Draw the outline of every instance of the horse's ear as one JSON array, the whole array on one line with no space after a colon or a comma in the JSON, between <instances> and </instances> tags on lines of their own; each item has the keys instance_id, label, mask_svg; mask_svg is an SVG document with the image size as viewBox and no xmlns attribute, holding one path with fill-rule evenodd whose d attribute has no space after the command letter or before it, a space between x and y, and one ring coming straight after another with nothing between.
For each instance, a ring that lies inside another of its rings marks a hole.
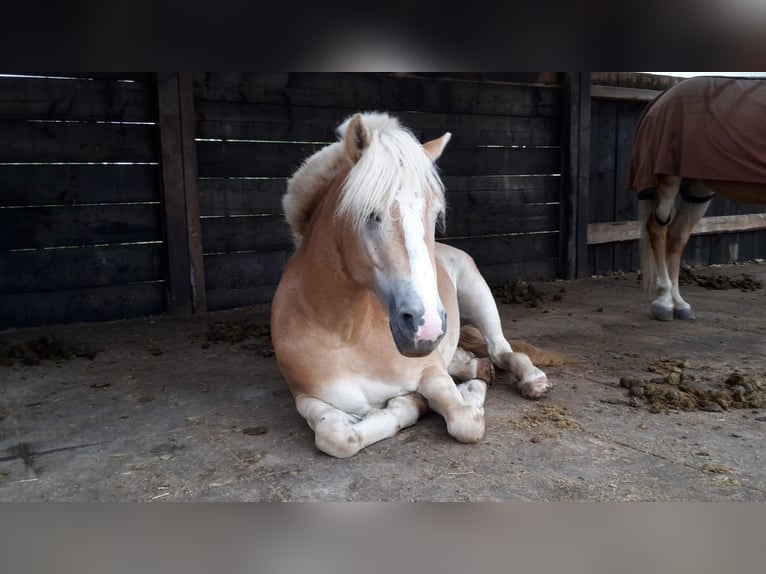
<instances>
[{"instance_id":1,"label":"horse's ear","mask_svg":"<svg viewBox=\"0 0 766 574\"><path fill-rule=\"evenodd\" d=\"M439 138L430 141L423 144L423 148L432 161L436 161L442 154L447 144L451 138L451 132L447 132Z\"/></svg>"},{"instance_id":2,"label":"horse's ear","mask_svg":"<svg viewBox=\"0 0 766 574\"><path fill-rule=\"evenodd\" d=\"M371 134L369 128L365 125L361 114L356 114L351 120L348 125L345 134L345 144L347 155L354 164L360 159L363 152L370 145L371 139Z\"/></svg>"}]
</instances>

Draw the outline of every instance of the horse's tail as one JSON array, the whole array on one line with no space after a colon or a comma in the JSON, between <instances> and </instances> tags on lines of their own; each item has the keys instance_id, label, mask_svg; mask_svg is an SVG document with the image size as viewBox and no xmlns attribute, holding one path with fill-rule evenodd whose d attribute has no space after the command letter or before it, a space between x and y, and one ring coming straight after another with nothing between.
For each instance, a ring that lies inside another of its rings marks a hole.
<instances>
[{"instance_id":1,"label":"horse's tail","mask_svg":"<svg viewBox=\"0 0 766 574\"><path fill-rule=\"evenodd\" d=\"M572 360L556 352L539 348L523 341L515 340L508 340L511 346L515 352L520 352L528 355L533 364L537 366L559 366ZM459 346L465 350L471 352L476 356L481 358L488 357L487 343L479 329L471 325L463 325L461 329L459 342Z\"/></svg>"},{"instance_id":2,"label":"horse's tail","mask_svg":"<svg viewBox=\"0 0 766 574\"><path fill-rule=\"evenodd\" d=\"M649 218L653 216L655 207L655 202L647 199L638 201L640 236L639 242L640 258L642 277L643 290L650 291L655 288L657 273L657 266L648 234L647 225Z\"/></svg>"}]
</instances>

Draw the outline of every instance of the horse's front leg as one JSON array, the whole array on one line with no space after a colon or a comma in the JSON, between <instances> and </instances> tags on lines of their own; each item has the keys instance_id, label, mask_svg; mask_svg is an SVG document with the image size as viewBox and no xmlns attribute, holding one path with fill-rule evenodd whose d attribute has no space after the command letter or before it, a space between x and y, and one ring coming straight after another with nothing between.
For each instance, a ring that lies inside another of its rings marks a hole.
<instances>
[{"instance_id":1,"label":"horse's front leg","mask_svg":"<svg viewBox=\"0 0 766 574\"><path fill-rule=\"evenodd\" d=\"M315 444L319 450L337 458L349 458L365 447L384 439L392 437L402 429L413 425L428 409L428 404L424 398L416 392L405 395L393 398L382 409L373 409L361 418L345 412L316 397L300 396L296 398L296 406L298 411L305 419L315 434Z\"/></svg>"},{"instance_id":2,"label":"horse's front leg","mask_svg":"<svg viewBox=\"0 0 766 574\"><path fill-rule=\"evenodd\" d=\"M552 385L544 372L535 366L526 354L514 352L503 332L500 318L496 303L489 287L470 256L462 251L446 246L440 246L440 252L445 264L452 271L455 278L460 314L468 323L476 326L486 340L489 357L496 367L510 372L515 377L522 396L529 399L537 399L547 394L551 390Z\"/></svg>"},{"instance_id":3,"label":"horse's front leg","mask_svg":"<svg viewBox=\"0 0 766 574\"><path fill-rule=\"evenodd\" d=\"M446 421L448 433L461 442L468 443L478 442L483 437L485 428L483 405L486 397L487 383L479 379L474 379L456 386L449 374L442 370L434 367L427 370L422 377L418 391L426 398L431 409L439 413Z\"/></svg>"}]
</instances>

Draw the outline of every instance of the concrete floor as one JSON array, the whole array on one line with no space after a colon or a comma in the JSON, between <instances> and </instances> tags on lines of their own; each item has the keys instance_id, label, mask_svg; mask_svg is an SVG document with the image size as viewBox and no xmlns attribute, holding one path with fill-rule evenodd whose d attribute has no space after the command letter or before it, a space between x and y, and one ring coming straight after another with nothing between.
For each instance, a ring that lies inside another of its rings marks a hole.
<instances>
[{"instance_id":1,"label":"concrete floor","mask_svg":"<svg viewBox=\"0 0 766 574\"><path fill-rule=\"evenodd\" d=\"M258 307L191 318L161 318L1 332L0 339L22 341L48 333L97 351L96 357L0 366L0 501L198 501L221 500L264 501L352 501L637 500L766 500L766 409L652 413L644 406L628 406L628 391L618 383L623 376L652 376L646 369L661 359L686 362L687 367L714 379L737 369L766 380L766 289L715 291L688 286L683 293L696 309L697 321L661 323L648 317L649 299L633 274L568 282L535 283L549 297L540 307L500 304L506 334L570 355L576 361L546 370L556 387L550 396L536 403L525 400L502 378L490 388L486 405L487 432L480 444L464 446L447 435L442 418L431 414L393 438L373 445L349 460L335 460L315 450L311 431L296 411L272 357L264 356L265 339L248 339L242 342L206 341L211 322L268 321L268 308ZM766 282L766 264L754 264L697 271L737 276L747 272ZM560 302L550 298L564 288Z\"/></svg>"}]
</instances>

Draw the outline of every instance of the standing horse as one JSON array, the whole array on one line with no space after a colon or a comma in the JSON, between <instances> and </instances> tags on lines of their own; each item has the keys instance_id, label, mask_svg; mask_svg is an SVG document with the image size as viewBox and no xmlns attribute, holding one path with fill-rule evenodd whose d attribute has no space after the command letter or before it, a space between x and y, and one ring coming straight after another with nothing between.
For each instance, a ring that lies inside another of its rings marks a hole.
<instances>
[{"instance_id":1,"label":"standing horse","mask_svg":"<svg viewBox=\"0 0 766 574\"><path fill-rule=\"evenodd\" d=\"M656 289L657 297L651 305L652 314L661 321L695 318L691 307L680 295L678 280L682 253L693 229L703 216L713 196L717 194L738 202L766 204L766 80L698 77L682 81L662 94L645 109L637 127L627 187L638 192L641 233L641 264L645 289ZM680 202L676 208L676 198L680 194Z\"/></svg>"},{"instance_id":2,"label":"standing horse","mask_svg":"<svg viewBox=\"0 0 766 574\"><path fill-rule=\"evenodd\" d=\"M435 227L444 219L445 195L434 164L450 138L450 133L422 145L392 117L384 114L357 114L338 127L339 140L311 156L289 181L283 205L297 248L284 271L272 303L272 337L278 363L299 411L314 431L317 448L335 457L350 457L366 446L396 434L402 428L412 425L430 408L445 417L448 433L463 443L476 443L485 431L483 404L493 365L458 347L461 316L479 329L493 364L509 371L517 378L522 396L535 399L547 394L552 384L524 353L514 353L504 336L494 298L470 257L460 250L435 242ZM456 386L451 374L463 382Z\"/></svg>"}]
</instances>

